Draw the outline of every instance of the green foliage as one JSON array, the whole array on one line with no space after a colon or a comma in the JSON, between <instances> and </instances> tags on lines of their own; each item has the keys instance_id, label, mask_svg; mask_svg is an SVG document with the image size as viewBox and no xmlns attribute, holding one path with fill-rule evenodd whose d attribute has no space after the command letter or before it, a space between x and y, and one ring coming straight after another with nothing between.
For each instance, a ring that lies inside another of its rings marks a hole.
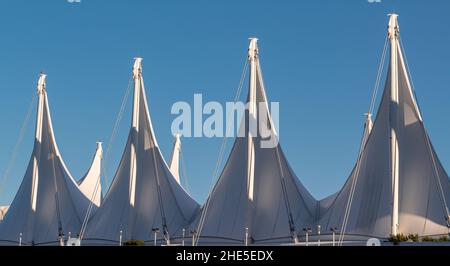
<instances>
[{"instance_id":1,"label":"green foliage","mask_svg":"<svg viewBox=\"0 0 450 266\"><path fill-rule=\"evenodd\" d=\"M389 239L389 241L393 243L394 245L398 245L399 243L408 241L417 242L421 241L424 242L449 242L450 240L449 236L434 237L428 236L421 237L420 238L418 234L409 234L406 236L403 234L399 234L395 235L391 235Z\"/></svg>"},{"instance_id":2,"label":"green foliage","mask_svg":"<svg viewBox=\"0 0 450 266\"><path fill-rule=\"evenodd\" d=\"M408 240L410 240L414 242L418 242L419 240L419 235L417 234L408 234Z\"/></svg>"},{"instance_id":3,"label":"green foliage","mask_svg":"<svg viewBox=\"0 0 450 266\"><path fill-rule=\"evenodd\" d=\"M398 234L396 235L391 235L389 239L390 242L394 243L394 245L398 245L400 242L404 242L408 241L413 242L419 242L420 239L418 234L410 234L406 235L402 234Z\"/></svg>"},{"instance_id":4,"label":"green foliage","mask_svg":"<svg viewBox=\"0 0 450 266\"><path fill-rule=\"evenodd\" d=\"M434 238L429 236L426 236L422 238L422 241L425 242L446 242L450 241L450 238L447 236L442 236L438 238Z\"/></svg>"},{"instance_id":5,"label":"green foliage","mask_svg":"<svg viewBox=\"0 0 450 266\"><path fill-rule=\"evenodd\" d=\"M394 243L394 245L398 245L401 241L402 242L408 241L409 238L403 234L399 234L395 235L391 235L389 239L390 242Z\"/></svg>"},{"instance_id":6,"label":"green foliage","mask_svg":"<svg viewBox=\"0 0 450 266\"><path fill-rule=\"evenodd\" d=\"M449 237L447 236L442 236L437 240L441 242L446 242L450 241Z\"/></svg>"},{"instance_id":7,"label":"green foliage","mask_svg":"<svg viewBox=\"0 0 450 266\"><path fill-rule=\"evenodd\" d=\"M129 240L127 241L126 241L122 244L125 246L144 246L145 244L143 240Z\"/></svg>"},{"instance_id":8,"label":"green foliage","mask_svg":"<svg viewBox=\"0 0 450 266\"><path fill-rule=\"evenodd\" d=\"M425 236L424 238L423 236L421 240L424 242L432 242L436 240L434 238L429 236Z\"/></svg>"}]
</instances>

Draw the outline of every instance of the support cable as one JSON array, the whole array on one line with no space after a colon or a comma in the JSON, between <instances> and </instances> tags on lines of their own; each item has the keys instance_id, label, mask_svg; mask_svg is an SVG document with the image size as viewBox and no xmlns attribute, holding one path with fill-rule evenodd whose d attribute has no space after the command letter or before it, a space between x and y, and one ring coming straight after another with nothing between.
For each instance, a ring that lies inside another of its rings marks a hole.
<instances>
[{"instance_id":1,"label":"support cable","mask_svg":"<svg viewBox=\"0 0 450 266\"><path fill-rule=\"evenodd\" d=\"M370 134L367 129L367 125L365 125L364 133L360 145L360 149L359 149L357 162L355 170L355 174L353 177L353 181L351 185L350 193L344 214L344 216L338 242L339 245L342 245L343 243L350 214L352 205L360 170L361 161L365 145L364 141L368 138ZM382 73L383 73L389 40L388 36L386 36L380 63L378 69L375 83L370 104L368 115L372 114L375 104L380 85Z\"/></svg>"},{"instance_id":2,"label":"support cable","mask_svg":"<svg viewBox=\"0 0 450 266\"><path fill-rule=\"evenodd\" d=\"M210 192L204 205L197 228L197 234L195 238L194 236L194 241L193 245L197 245L201 235L209 205L211 196L213 192L214 188L214 182L217 179L220 172L220 167L222 163L224 155L227 142L227 137L229 133L231 125L230 121L227 121L227 125L226 133L223 139L219 150L219 154L213 173L210 184ZM242 90L243 85L246 75L248 68L248 59L246 59L241 75L241 77L236 93L234 101L235 104L239 100Z\"/></svg>"},{"instance_id":3,"label":"support cable","mask_svg":"<svg viewBox=\"0 0 450 266\"><path fill-rule=\"evenodd\" d=\"M106 151L103 160L101 168L101 172L99 176L100 181L96 183L93 193L90 199L90 202L83 221L80 231L79 235L79 239L82 240L84 236L85 231L93 209L94 204L94 200L96 196L100 189L100 184L101 176L104 175L104 186L107 182L107 176L106 167L107 163L106 163L109 159L110 151L113 143L117 134L120 123L123 117L124 112L131 89L132 80L131 76L128 85L122 100L120 108L116 118L112 133L109 139Z\"/></svg>"},{"instance_id":4,"label":"support cable","mask_svg":"<svg viewBox=\"0 0 450 266\"><path fill-rule=\"evenodd\" d=\"M16 162L17 156L25 135L27 127L28 126L32 111L37 99L37 94L33 94L32 100L29 105L28 109L20 129L17 140L12 150L10 159L0 180L0 196L2 193L6 182L10 177L11 172Z\"/></svg>"}]
</instances>

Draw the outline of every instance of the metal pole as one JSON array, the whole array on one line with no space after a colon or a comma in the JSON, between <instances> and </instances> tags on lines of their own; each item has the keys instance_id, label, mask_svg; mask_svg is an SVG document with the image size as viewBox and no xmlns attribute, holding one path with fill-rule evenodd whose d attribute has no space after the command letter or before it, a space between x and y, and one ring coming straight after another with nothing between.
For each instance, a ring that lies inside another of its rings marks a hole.
<instances>
[{"instance_id":1,"label":"metal pole","mask_svg":"<svg viewBox=\"0 0 450 266\"><path fill-rule=\"evenodd\" d=\"M192 246L195 246L195 241L196 233L198 233L194 230L191 231L192 237Z\"/></svg>"},{"instance_id":2,"label":"metal pole","mask_svg":"<svg viewBox=\"0 0 450 266\"><path fill-rule=\"evenodd\" d=\"M306 231L306 246L309 246L309 233L310 232Z\"/></svg>"},{"instance_id":3,"label":"metal pole","mask_svg":"<svg viewBox=\"0 0 450 266\"><path fill-rule=\"evenodd\" d=\"M119 246L122 246L122 235L123 231L121 230L120 229L119 242Z\"/></svg>"},{"instance_id":4,"label":"metal pole","mask_svg":"<svg viewBox=\"0 0 450 266\"><path fill-rule=\"evenodd\" d=\"M320 225L317 226L318 238L318 246L320 246L320 241L321 227Z\"/></svg>"},{"instance_id":5,"label":"metal pole","mask_svg":"<svg viewBox=\"0 0 450 266\"><path fill-rule=\"evenodd\" d=\"M182 232L182 246L185 246L185 230L183 227Z\"/></svg>"},{"instance_id":6,"label":"metal pole","mask_svg":"<svg viewBox=\"0 0 450 266\"><path fill-rule=\"evenodd\" d=\"M333 230L333 246L335 246L335 233Z\"/></svg>"},{"instance_id":7,"label":"metal pole","mask_svg":"<svg viewBox=\"0 0 450 266\"><path fill-rule=\"evenodd\" d=\"M390 101L391 109L395 112L389 114L390 130L390 146L391 160L390 164L391 168L392 188L393 201L392 206L391 234L395 236L398 234L398 227L399 219L398 221L399 205L399 170L398 143L396 127L396 121L394 118L396 114L393 106L397 107L399 102L398 88L399 84L398 71L398 58L397 54L398 50L397 41L398 43L399 30L397 18L398 14L389 14L390 17L388 34L391 44L391 49L390 78L391 82Z\"/></svg>"},{"instance_id":8,"label":"metal pole","mask_svg":"<svg viewBox=\"0 0 450 266\"><path fill-rule=\"evenodd\" d=\"M22 246L22 233L20 233L19 236L19 246Z\"/></svg>"},{"instance_id":9,"label":"metal pole","mask_svg":"<svg viewBox=\"0 0 450 266\"><path fill-rule=\"evenodd\" d=\"M60 246L64 246L64 236L60 236L59 239L59 244Z\"/></svg>"},{"instance_id":10,"label":"metal pole","mask_svg":"<svg viewBox=\"0 0 450 266\"><path fill-rule=\"evenodd\" d=\"M249 232L248 231L248 227L246 227L245 230L245 246L248 246L248 236Z\"/></svg>"}]
</instances>

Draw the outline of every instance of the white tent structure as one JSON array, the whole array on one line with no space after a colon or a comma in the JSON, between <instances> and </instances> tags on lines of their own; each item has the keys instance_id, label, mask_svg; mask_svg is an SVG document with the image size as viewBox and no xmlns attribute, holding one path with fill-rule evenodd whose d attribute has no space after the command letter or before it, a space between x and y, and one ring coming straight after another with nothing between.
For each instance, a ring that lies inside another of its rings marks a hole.
<instances>
[{"instance_id":1,"label":"white tent structure","mask_svg":"<svg viewBox=\"0 0 450 266\"><path fill-rule=\"evenodd\" d=\"M181 236L183 227L187 225L200 207L184 190L178 183L170 171L161 153L155 137L149 113L142 73L142 58L137 58L133 67L134 95L132 121L127 143L118 168L109 190L100 208L89 223L83 238L88 244L106 244L129 240L136 240L153 241L155 233L159 241L163 242L161 238L163 235L165 244L169 244L171 240Z\"/></svg>"},{"instance_id":2,"label":"white tent structure","mask_svg":"<svg viewBox=\"0 0 450 266\"><path fill-rule=\"evenodd\" d=\"M269 111L260 64L258 47L256 38L251 38L248 53L249 75L248 106L241 124L240 133L244 129L250 129L258 116L258 132L249 130L236 138L230 154L224 168L199 215L192 225L198 235L197 244L255 244L290 243L298 241L298 233L305 226L314 226L315 214L318 203L303 186L293 172L288 163L278 142L278 137ZM261 128L269 129L270 134L262 134Z\"/></svg>"},{"instance_id":3,"label":"white tent structure","mask_svg":"<svg viewBox=\"0 0 450 266\"><path fill-rule=\"evenodd\" d=\"M4 218L9 208L9 206L0 206L0 221L1 223Z\"/></svg>"},{"instance_id":4,"label":"white tent structure","mask_svg":"<svg viewBox=\"0 0 450 266\"><path fill-rule=\"evenodd\" d=\"M449 210L447 205L450 201L450 181L435 152L424 125L419 107L416 100L403 50L401 46L397 15L391 14L387 37L390 44L390 62L384 91L374 125L368 115L361 150L355 167L341 191L321 202L322 209L326 209L321 218L320 223L324 229L337 227L341 232L341 242L345 235L383 238L399 234L418 234L422 236L449 234Z\"/></svg>"},{"instance_id":5,"label":"white tent structure","mask_svg":"<svg viewBox=\"0 0 450 266\"><path fill-rule=\"evenodd\" d=\"M100 177L101 175L101 166L103 153L102 144L101 142L97 142L97 148L90 168L83 178L81 178L78 182L79 187L82 193L93 202L95 206L99 207L101 202L102 197Z\"/></svg>"},{"instance_id":6,"label":"white tent structure","mask_svg":"<svg viewBox=\"0 0 450 266\"><path fill-rule=\"evenodd\" d=\"M34 245L57 244L64 234L79 232L85 212L90 202L88 197L83 194L69 172L61 156L55 140L46 91L46 76L41 74L37 85L38 99L37 117L34 147L30 161L24 177L19 189L3 221L0 225L0 244L7 244L20 243L26 245Z\"/></svg>"},{"instance_id":7,"label":"white tent structure","mask_svg":"<svg viewBox=\"0 0 450 266\"><path fill-rule=\"evenodd\" d=\"M181 182L179 170L180 161L181 147L181 143L180 136L178 133L175 137L175 139L171 156L170 164L169 169L170 167L170 171L177 182L181 185L180 181Z\"/></svg>"}]
</instances>

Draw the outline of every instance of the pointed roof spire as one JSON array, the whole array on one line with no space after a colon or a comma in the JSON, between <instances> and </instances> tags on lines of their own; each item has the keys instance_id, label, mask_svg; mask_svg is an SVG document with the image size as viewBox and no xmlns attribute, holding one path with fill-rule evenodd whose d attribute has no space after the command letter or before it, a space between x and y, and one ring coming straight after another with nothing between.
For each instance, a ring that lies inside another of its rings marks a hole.
<instances>
[{"instance_id":1,"label":"pointed roof spire","mask_svg":"<svg viewBox=\"0 0 450 266\"><path fill-rule=\"evenodd\" d=\"M46 87L46 76L42 71L39 76L38 82L37 85L37 92L40 93L44 92Z\"/></svg>"},{"instance_id":2,"label":"pointed roof spire","mask_svg":"<svg viewBox=\"0 0 450 266\"><path fill-rule=\"evenodd\" d=\"M0 206L0 224L4 218L5 217L8 210L9 206Z\"/></svg>"},{"instance_id":3,"label":"pointed roof spire","mask_svg":"<svg viewBox=\"0 0 450 266\"><path fill-rule=\"evenodd\" d=\"M237 137L223 169L200 214L196 218L192 225L198 233L198 241L204 245L211 241L215 243L272 243L280 241L291 241L295 243L298 241L297 232L306 225L310 226L314 224L317 202L302 185L290 167L278 142L274 145L266 147L261 143L265 140L263 136L247 127L248 121L252 119L257 119L257 114L266 114L268 119L262 119L256 122L267 124L269 128L274 129L271 119L258 56L259 52L256 38L250 38L250 43L248 51L249 70L248 100L249 106L241 122L241 129L249 130L241 137Z\"/></svg>"},{"instance_id":4,"label":"pointed roof spire","mask_svg":"<svg viewBox=\"0 0 450 266\"><path fill-rule=\"evenodd\" d=\"M398 38L399 34L399 28L398 19L398 15L394 13L390 14L387 15L390 17L388 28L388 37L392 39L393 38Z\"/></svg>"},{"instance_id":5,"label":"pointed roof spire","mask_svg":"<svg viewBox=\"0 0 450 266\"><path fill-rule=\"evenodd\" d=\"M101 177L101 166L103 154L102 142L97 142L96 151L94 156L90 167L88 171L83 178L78 181L78 184L80 189L86 197L93 201L96 206L100 206L102 195L102 191L100 179Z\"/></svg>"},{"instance_id":6,"label":"pointed roof spire","mask_svg":"<svg viewBox=\"0 0 450 266\"><path fill-rule=\"evenodd\" d=\"M169 244L172 237L181 236L181 229L187 225L199 206L176 181L162 155L155 138L147 102L142 71L142 59L136 57L133 68L134 93L132 121L127 142L123 154L109 190L103 201L99 210L88 224L84 240L97 243L106 243L119 240L119 234L126 240L137 240L154 241L151 232L152 227L159 228L161 232L159 241Z\"/></svg>"},{"instance_id":7,"label":"pointed roof spire","mask_svg":"<svg viewBox=\"0 0 450 266\"><path fill-rule=\"evenodd\" d=\"M372 130L373 124L372 118L372 114L370 113L366 113L365 116L366 117L365 122L365 126L367 129L367 133L368 131L369 135Z\"/></svg>"},{"instance_id":8,"label":"pointed roof spire","mask_svg":"<svg viewBox=\"0 0 450 266\"><path fill-rule=\"evenodd\" d=\"M142 75L142 64L143 58L137 57L133 59L135 60L133 67L133 78L135 78L135 79Z\"/></svg>"},{"instance_id":9,"label":"pointed roof spire","mask_svg":"<svg viewBox=\"0 0 450 266\"><path fill-rule=\"evenodd\" d=\"M449 179L435 152L423 123L415 98L400 41L399 28L396 14L390 14L388 36L391 45L389 66L383 94L372 130L350 176L341 190L331 198L333 202L322 216L320 222L323 228L338 227L342 233L340 237L343 241L345 234L354 235L386 238L390 235L416 233L423 236L447 234L448 204L450 200L450 186ZM329 203L329 198L320 203L324 206Z\"/></svg>"},{"instance_id":10,"label":"pointed roof spire","mask_svg":"<svg viewBox=\"0 0 450 266\"><path fill-rule=\"evenodd\" d=\"M46 75L41 72L37 85L37 91L39 96L36 120L36 132L33 151L26 171L18 191L4 219L0 225L0 242L5 241L9 243L18 242L20 233L22 235L22 244L56 243L63 233L80 231L81 221L89 205L89 200L80 190L66 166L58 149L54 134L46 90Z\"/></svg>"},{"instance_id":11,"label":"pointed roof spire","mask_svg":"<svg viewBox=\"0 0 450 266\"><path fill-rule=\"evenodd\" d=\"M176 134L175 136L175 140L173 146L170 163L170 170L175 179L178 183L179 184L181 184L180 177L179 168L181 148L181 143L180 134Z\"/></svg>"},{"instance_id":12,"label":"pointed roof spire","mask_svg":"<svg viewBox=\"0 0 450 266\"><path fill-rule=\"evenodd\" d=\"M259 53L258 46L258 38L254 37L250 37L252 38L249 38L250 42L248 52L248 56L249 60L253 60L257 58Z\"/></svg>"}]
</instances>

